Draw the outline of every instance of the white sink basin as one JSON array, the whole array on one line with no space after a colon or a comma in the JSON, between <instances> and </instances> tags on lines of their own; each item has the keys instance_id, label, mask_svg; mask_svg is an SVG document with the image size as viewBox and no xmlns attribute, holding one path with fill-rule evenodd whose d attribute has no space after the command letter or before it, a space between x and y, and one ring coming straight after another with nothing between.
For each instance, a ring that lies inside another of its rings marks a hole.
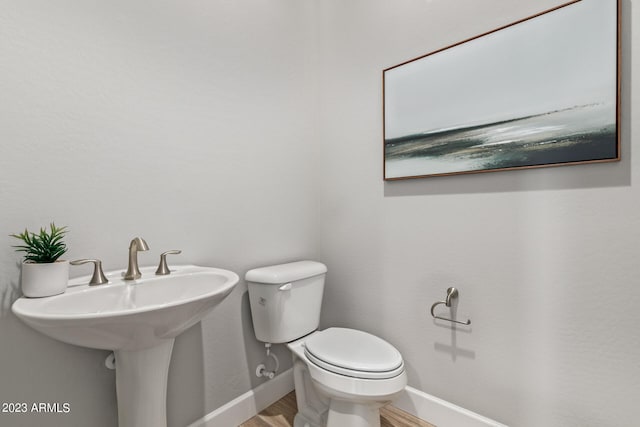
<instances>
[{"instance_id":1,"label":"white sink basin","mask_svg":"<svg viewBox=\"0 0 640 427\"><path fill-rule=\"evenodd\" d=\"M123 280L124 271L107 272L108 284L89 286L90 275L72 279L65 293L45 298L20 298L12 306L13 312L27 324L43 334L64 342L91 348L113 350L115 355L119 427L166 427L166 393L168 369L175 337L198 322L231 292L239 280L238 275L228 270L190 265L172 266L170 275L155 276L155 267L141 268L142 279L127 281Z\"/></svg>"},{"instance_id":2,"label":"white sink basin","mask_svg":"<svg viewBox=\"0 0 640 427\"><path fill-rule=\"evenodd\" d=\"M186 265L172 267L172 274L164 276L156 276L154 267L141 268L142 279L130 281L122 280L123 270L106 274L110 284L88 286L89 276L72 279L66 292L55 296L43 298L20 298L12 305L13 312L26 323L43 334L64 342L97 349L118 350L135 350L155 346L165 339L174 337L199 321L232 291L239 279L238 275L230 271L213 268Z\"/></svg>"}]
</instances>

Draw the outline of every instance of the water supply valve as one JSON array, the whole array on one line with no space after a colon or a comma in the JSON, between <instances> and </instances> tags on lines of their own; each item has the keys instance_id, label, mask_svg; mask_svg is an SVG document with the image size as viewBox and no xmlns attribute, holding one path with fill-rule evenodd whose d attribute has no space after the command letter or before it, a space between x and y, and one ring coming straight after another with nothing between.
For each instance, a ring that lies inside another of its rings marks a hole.
<instances>
[{"instance_id":1,"label":"water supply valve","mask_svg":"<svg viewBox=\"0 0 640 427\"><path fill-rule=\"evenodd\" d=\"M272 371L267 370L266 365L262 364L258 365L256 369L256 377L266 377L269 379L273 379L275 376L279 368L279 361L276 355L270 352L271 343L265 343L266 353L267 357L273 359L275 363L275 367Z\"/></svg>"}]
</instances>

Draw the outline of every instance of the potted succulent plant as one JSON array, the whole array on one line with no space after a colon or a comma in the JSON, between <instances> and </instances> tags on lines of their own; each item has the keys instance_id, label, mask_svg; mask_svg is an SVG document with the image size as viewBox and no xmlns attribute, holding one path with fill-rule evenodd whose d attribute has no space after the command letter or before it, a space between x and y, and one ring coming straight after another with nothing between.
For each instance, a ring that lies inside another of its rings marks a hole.
<instances>
[{"instance_id":1,"label":"potted succulent plant","mask_svg":"<svg viewBox=\"0 0 640 427\"><path fill-rule=\"evenodd\" d=\"M10 235L20 240L24 243L15 247L17 251L26 253L22 265L22 291L25 297L41 297L50 296L62 293L66 290L69 274L69 261L58 259L68 250L63 240L66 232L66 227L58 227L52 222L49 230L41 228L39 233L29 232L26 228L23 233Z\"/></svg>"}]
</instances>

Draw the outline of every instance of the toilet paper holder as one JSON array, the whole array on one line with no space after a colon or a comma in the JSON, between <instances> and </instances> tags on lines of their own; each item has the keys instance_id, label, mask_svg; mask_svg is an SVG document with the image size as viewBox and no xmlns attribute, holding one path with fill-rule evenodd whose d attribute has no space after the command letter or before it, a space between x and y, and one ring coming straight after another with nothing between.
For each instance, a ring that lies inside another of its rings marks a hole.
<instances>
[{"instance_id":1,"label":"toilet paper holder","mask_svg":"<svg viewBox=\"0 0 640 427\"><path fill-rule=\"evenodd\" d=\"M459 294L458 290L454 287L449 287L447 290L447 295L445 300L434 303L431 307L430 311L433 318L446 321L466 325L471 325L471 320L467 318L466 322L462 322L457 320L446 318L439 316L434 313L434 310L438 305L443 304L447 307L451 307L453 300L458 298Z\"/></svg>"}]
</instances>

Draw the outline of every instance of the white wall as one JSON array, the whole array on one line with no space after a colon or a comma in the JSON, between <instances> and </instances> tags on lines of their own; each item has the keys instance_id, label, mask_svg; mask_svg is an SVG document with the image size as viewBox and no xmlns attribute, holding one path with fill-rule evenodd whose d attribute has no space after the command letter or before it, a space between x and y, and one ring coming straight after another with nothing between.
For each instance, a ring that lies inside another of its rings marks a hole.
<instances>
[{"instance_id":1,"label":"white wall","mask_svg":"<svg viewBox=\"0 0 640 427\"><path fill-rule=\"evenodd\" d=\"M69 227L67 259L94 257L102 259L106 270L126 268L128 243L134 235L146 238L151 250L139 255L141 265L156 264L161 251L176 248L184 251L170 261L229 268L242 276L248 269L265 264L316 256L316 222L313 149L314 116L310 113L315 69L308 48L312 34L310 2L285 0L201 1L0 1L0 237L0 341L0 402L70 402L70 415L0 415L0 425L96 426L113 427L116 422L114 374L103 367L107 352L78 348L48 339L20 323L10 311L10 303L18 297L19 255L14 252L9 234L55 222ZM252 388L259 382L253 374L265 351L253 337L244 282L203 322L176 339L169 382L169 426L182 427ZM89 274L90 267L72 267L72 275ZM286 369L286 353L278 349Z\"/></svg>"},{"instance_id":2,"label":"white wall","mask_svg":"<svg viewBox=\"0 0 640 427\"><path fill-rule=\"evenodd\" d=\"M405 356L412 386L512 426L605 427L633 425L639 367L637 264L639 195L632 172L639 160L630 143L639 118L633 108L638 96L631 79L638 42L630 29L640 18L632 0L624 0L623 159L620 163L382 183L381 69L555 6L560 1L490 0L378 0L154 2L0 1L0 235L5 236L0 252L0 401L71 402L71 415L0 415L0 425L115 425L114 372L103 369L104 352L72 347L43 337L17 321L8 308L18 294L19 255L13 252L8 234L54 221L70 227L68 259L99 256L107 269L124 268L128 241L137 234L147 239L152 251L140 254L141 264L153 264L163 249L182 248L180 261L228 268L242 274L254 266L303 257L318 258L330 266L322 323L357 327L377 333L398 346ZM258 384L251 372L263 355L250 326L244 283L202 323L176 340L169 382L169 425L182 427ZM434 323L426 311L452 284L460 289L459 317L472 317L473 327L453 330ZM73 274L89 273L81 266Z\"/></svg>"},{"instance_id":3,"label":"white wall","mask_svg":"<svg viewBox=\"0 0 640 427\"><path fill-rule=\"evenodd\" d=\"M381 335L397 346L405 357L411 386L512 426L533 427L636 426L640 370L638 252L640 237L640 189L633 173L640 160L631 138L640 121L636 110L638 91L632 85L633 70L637 67L638 38L630 27L640 23L637 2L624 1L622 161L618 163L424 179L384 183L382 179L382 104L381 81L383 69L558 5L560 1L453 0L443 1L324 0L320 9L321 119L321 257L330 266L322 324L357 327ZM431 304L444 298L447 287L456 285L460 291L458 318L472 318L472 326L454 329L433 321L428 312Z\"/></svg>"}]
</instances>

